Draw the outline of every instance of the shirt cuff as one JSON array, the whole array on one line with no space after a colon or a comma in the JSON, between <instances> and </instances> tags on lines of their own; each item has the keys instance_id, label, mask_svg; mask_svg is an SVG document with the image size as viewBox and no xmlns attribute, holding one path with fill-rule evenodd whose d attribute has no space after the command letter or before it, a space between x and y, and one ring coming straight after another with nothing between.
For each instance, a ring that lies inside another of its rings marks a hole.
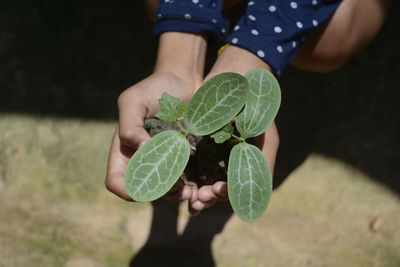
<instances>
[{"instance_id":1,"label":"shirt cuff","mask_svg":"<svg viewBox=\"0 0 400 267\"><path fill-rule=\"evenodd\" d=\"M191 0L193 1L185 0L163 0L157 8L157 21L153 29L153 33L157 36L164 32L173 31L179 32L196 33L196 34L205 32L208 33L217 40L222 40L226 38L227 34L227 21L222 17L221 13L223 2L222 0L215 0L211 1L207 0Z\"/></svg>"}]
</instances>

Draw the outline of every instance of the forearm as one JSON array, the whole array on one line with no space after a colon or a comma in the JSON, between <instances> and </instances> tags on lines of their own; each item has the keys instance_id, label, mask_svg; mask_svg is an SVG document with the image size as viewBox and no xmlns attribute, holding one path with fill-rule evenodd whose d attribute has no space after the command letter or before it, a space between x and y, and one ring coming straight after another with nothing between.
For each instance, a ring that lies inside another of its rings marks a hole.
<instances>
[{"instance_id":1,"label":"forearm","mask_svg":"<svg viewBox=\"0 0 400 267\"><path fill-rule=\"evenodd\" d=\"M232 46L227 47L218 58L208 76L210 78L222 72L235 72L243 75L250 70L256 68L263 68L267 69L271 71L271 67L258 57L245 49L236 46L230 45Z\"/></svg>"},{"instance_id":2,"label":"forearm","mask_svg":"<svg viewBox=\"0 0 400 267\"><path fill-rule=\"evenodd\" d=\"M172 72L176 75L182 78L186 78L189 77L200 81L203 79L203 75L207 45L207 41L205 36L197 34L174 32L167 32L160 35L158 53L155 68L155 72Z\"/></svg>"}]
</instances>

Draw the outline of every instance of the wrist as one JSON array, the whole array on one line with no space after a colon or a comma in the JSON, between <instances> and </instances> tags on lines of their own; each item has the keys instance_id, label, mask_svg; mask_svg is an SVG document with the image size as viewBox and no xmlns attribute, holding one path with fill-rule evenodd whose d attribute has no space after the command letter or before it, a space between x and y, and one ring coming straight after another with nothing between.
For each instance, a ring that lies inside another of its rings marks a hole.
<instances>
[{"instance_id":1,"label":"wrist","mask_svg":"<svg viewBox=\"0 0 400 267\"><path fill-rule=\"evenodd\" d=\"M237 46L231 45L225 48L218 58L212 69L206 77L211 77L216 75L222 72L233 72L238 73L243 75L252 69L257 68L262 68L267 69L271 72L271 67L257 56L245 49Z\"/></svg>"},{"instance_id":2,"label":"wrist","mask_svg":"<svg viewBox=\"0 0 400 267\"><path fill-rule=\"evenodd\" d=\"M176 32L167 32L160 35L158 53L155 68L155 72L167 72L186 79L201 80L203 79L203 75L207 45L207 41L205 36L196 34Z\"/></svg>"}]
</instances>

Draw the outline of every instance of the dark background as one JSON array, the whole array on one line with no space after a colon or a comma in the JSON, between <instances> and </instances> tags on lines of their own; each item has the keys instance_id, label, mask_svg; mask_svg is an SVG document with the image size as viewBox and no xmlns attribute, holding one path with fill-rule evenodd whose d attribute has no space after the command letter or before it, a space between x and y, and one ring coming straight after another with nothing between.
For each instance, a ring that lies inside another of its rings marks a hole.
<instances>
[{"instance_id":1,"label":"dark background","mask_svg":"<svg viewBox=\"0 0 400 267\"><path fill-rule=\"evenodd\" d=\"M116 97L126 88L150 74L154 63L157 44L151 33L151 24L145 16L142 1L36 1L12 1L0 3L0 113L102 120L117 120ZM399 170L400 160L400 106L400 65L399 4L395 2L387 21L376 40L365 50L340 70L330 74L315 74L288 68L281 79L283 102L277 120L281 138L281 146L278 157L275 180L277 185L312 152L342 160L364 172L400 194Z\"/></svg>"}]
</instances>

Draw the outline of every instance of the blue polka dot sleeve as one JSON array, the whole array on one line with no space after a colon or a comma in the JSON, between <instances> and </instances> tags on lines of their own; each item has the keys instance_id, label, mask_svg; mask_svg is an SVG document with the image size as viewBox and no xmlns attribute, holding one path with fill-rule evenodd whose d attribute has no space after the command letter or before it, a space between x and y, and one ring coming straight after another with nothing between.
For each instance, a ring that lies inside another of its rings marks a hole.
<instances>
[{"instance_id":1,"label":"blue polka dot sleeve","mask_svg":"<svg viewBox=\"0 0 400 267\"><path fill-rule=\"evenodd\" d=\"M223 0L160 0L160 3L157 8L157 21L152 32L157 36L164 32L172 31L192 33L198 33L207 32L217 39L222 40L227 36L227 22L222 16Z\"/></svg>"},{"instance_id":2,"label":"blue polka dot sleeve","mask_svg":"<svg viewBox=\"0 0 400 267\"><path fill-rule=\"evenodd\" d=\"M324 22L334 13L340 2L339 0L294 0L290 1L284 0L253 0L248 2L246 14L242 16L238 23L234 28L227 40L230 43L244 48L255 54L266 62L279 76L285 67L296 55L303 40L311 31Z\"/></svg>"},{"instance_id":3,"label":"blue polka dot sleeve","mask_svg":"<svg viewBox=\"0 0 400 267\"><path fill-rule=\"evenodd\" d=\"M334 13L340 3L340 0L252 0L248 2L246 11L230 34L227 31L227 23L222 14L223 0L161 0L157 10L157 21L154 28L155 35L170 31L197 33L207 32L219 40L242 47L253 53L270 65L277 75L281 74L286 65L295 57L304 39L311 31L324 22Z\"/></svg>"}]
</instances>

